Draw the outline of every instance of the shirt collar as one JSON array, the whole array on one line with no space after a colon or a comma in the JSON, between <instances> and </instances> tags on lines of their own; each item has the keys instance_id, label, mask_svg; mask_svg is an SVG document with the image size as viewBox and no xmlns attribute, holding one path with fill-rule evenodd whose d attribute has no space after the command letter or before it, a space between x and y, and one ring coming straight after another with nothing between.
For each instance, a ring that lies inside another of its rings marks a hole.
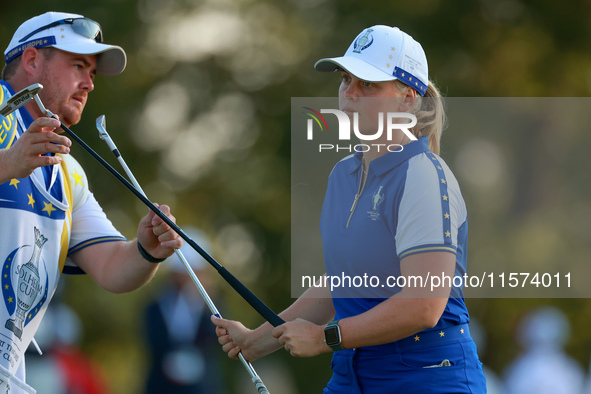
<instances>
[{"instance_id":1,"label":"shirt collar","mask_svg":"<svg viewBox=\"0 0 591 394\"><path fill-rule=\"evenodd\" d=\"M3 80L0 80L0 84L7 88L11 95L11 96L15 94L15 93L11 85L7 82Z\"/></svg>"},{"instance_id":2,"label":"shirt collar","mask_svg":"<svg viewBox=\"0 0 591 394\"><path fill-rule=\"evenodd\" d=\"M372 161L369 168L374 171L377 176L381 176L413 157L421 153L429 151L428 141L430 140L425 136L417 140L404 145L402 151L390 152ZM363 152L356 152L350 168L350 174L358 170L362 164Z\"/></svg>"}]
</instances>

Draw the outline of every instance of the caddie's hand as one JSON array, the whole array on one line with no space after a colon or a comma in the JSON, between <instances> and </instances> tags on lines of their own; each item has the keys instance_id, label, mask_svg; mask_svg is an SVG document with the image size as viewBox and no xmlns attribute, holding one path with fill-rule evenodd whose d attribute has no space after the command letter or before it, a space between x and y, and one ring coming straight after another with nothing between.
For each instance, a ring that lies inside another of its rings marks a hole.
<instances>
[{"instance_id":1,"label":"caddie's hand","mask_svg":"<svg viewBox=\"0 0 591 394\"><path fill-rule=\"evenodd\" d=\"M322 353L330 352L332 350L324 343L324 327L299 318L283 324L274 328L272 332L273 337L277 338L281 345L295 357L310 357L318 355Z\"/></svg>"},{"instance_id":2,"label":"caddie's hand","mask_svg":"<svg viewBox=\"0 0 591 394\"><path fill-rule=\"evenodd\" d=\"M158 216L150 210L148 214L140 221L137 235L138 241L145 250L148 253L153 257L159 259L163 259L168 257L174 253L174 249L180 249L182 245L182 238L167 224ZM158 204L155 204L172 222L176 223L176 219L170 212L170 208L166 205L159 206Z\"/></svg>"},{"instance_id":3,"label":"caddie's hand","mask_svg":"<svg viewBox=\"0 0 591 394\"><path fill-rule=\"evenodd\" d=\"M41 117L36 119L11 147L3 152L2 160L4 160L3 167L9 169L6 173L9 179L16 178L26 178L38 167L57 164L61 162L62 158L58 156L43 156L47 153L59 154L66 154L70 152L71 141L67 137L59 135L63 130L57 129L60 125L59 120L46 117Z\"/></svg>"}]
</instances>

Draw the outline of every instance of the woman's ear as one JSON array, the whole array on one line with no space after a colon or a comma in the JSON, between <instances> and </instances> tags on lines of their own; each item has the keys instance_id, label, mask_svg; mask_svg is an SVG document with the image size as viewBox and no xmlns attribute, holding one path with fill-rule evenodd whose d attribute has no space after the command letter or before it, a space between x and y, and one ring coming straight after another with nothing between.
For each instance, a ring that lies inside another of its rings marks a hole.
<instances>
[{"instance_id":1,"label":"woman's ear","mask_svg":"<svg viewBox=\"0 0 591 394\"><path fill-rule=\"evenodd\" d=\"M401 105L400 109L404 112L408 112L414 105L417 98L417 91L414 89L410 87L406 87L401 103Z\"/></svg>"}]
</instances>

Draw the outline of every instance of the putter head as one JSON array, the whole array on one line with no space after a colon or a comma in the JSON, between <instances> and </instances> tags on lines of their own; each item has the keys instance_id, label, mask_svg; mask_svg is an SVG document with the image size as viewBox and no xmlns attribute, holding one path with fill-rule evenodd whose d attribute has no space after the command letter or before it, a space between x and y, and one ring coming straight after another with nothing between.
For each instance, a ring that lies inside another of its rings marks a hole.
<instances>
[{"instance_id":1,"label":"putter head","mask_svg":"<svg viewBox=\"0 0 591 394\"><path fill-rule=\"evenodd\" d=\"M10 98L9 98L5 104L0 107L0 114L4 116L8 116L8 115L21 107L31 100L35 98L39 105L40 101L37 95L43 88L42 84L36 83L25 88L18 92ZM40 107L43 113L45 109L41 103Z\"/></svg>"}]
</instances>

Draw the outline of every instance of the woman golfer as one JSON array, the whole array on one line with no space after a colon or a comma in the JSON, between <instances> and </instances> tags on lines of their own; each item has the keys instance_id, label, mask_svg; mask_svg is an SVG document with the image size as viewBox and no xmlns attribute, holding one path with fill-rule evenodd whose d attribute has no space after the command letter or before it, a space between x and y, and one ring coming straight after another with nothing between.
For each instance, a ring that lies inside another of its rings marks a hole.
<instances>
[{"instance_id":1,"label":"woman golfer","mask_svg":"<svg viewBox=\"0 0 591 394\"><path fill-rule=\"evenodd\" d=\"M457 181L445 162L438 155L445 115L436 87L429 82L426 56L420 44L399 29L385 26L375 26L366 29L357 36L343 57L321 59L314 65L318 71L340 71L339 108L357 122L362 146L370 147L345 158L335 165L329 177L320 224L327 276L378 276L384 285L367 288L336 288L311 288L280 315L287 323L274 328L268 322L252 331L237 322L212 317L222 349L233 359L240 351L249 360L257 359L283 347L295 357L308 357L333 351L332 374L324 393L486 393L485 378L468 328L469 316L463 297L462 286L450 279L464 276L467 266L467 212ZM399 113L393 123L408 123L410 113L416 117L418 124L378 135L379 121L386 123L387 113Z\"/></svg>"}]
</instances>

